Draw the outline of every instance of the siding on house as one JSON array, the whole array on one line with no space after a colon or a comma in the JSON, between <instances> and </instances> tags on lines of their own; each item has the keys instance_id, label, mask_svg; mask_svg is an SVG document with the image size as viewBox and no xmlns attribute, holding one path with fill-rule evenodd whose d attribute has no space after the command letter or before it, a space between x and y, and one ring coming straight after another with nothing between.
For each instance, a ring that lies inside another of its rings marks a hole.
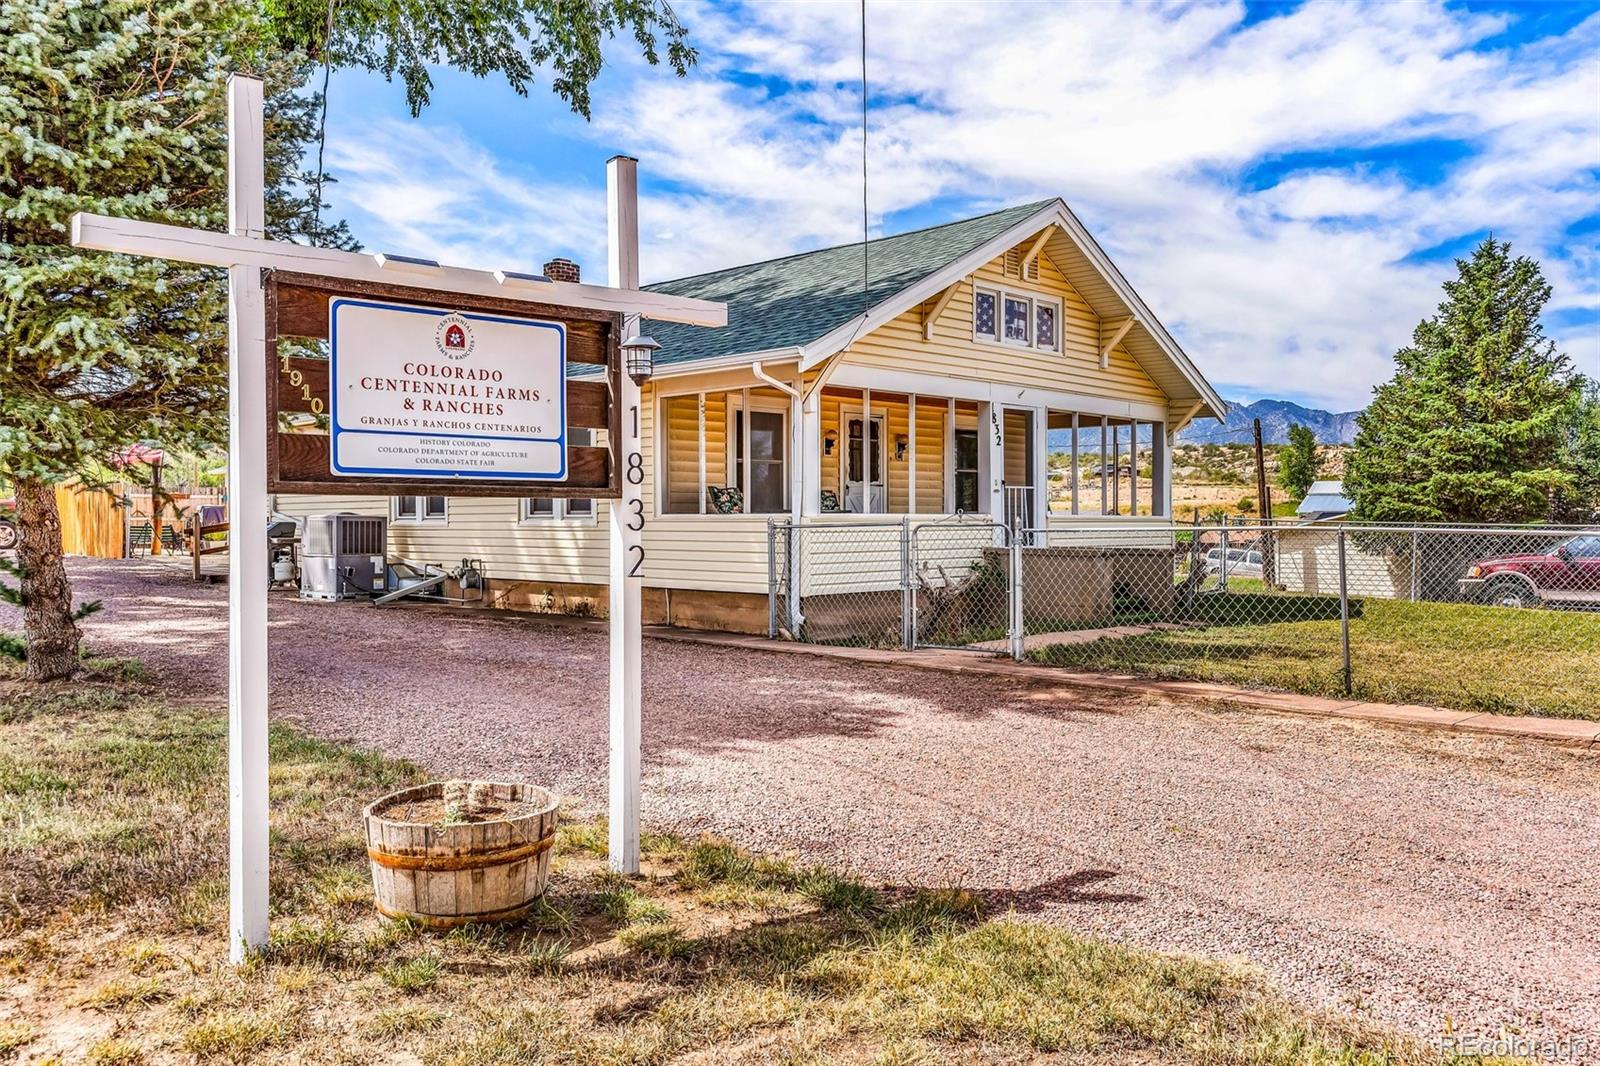
<instances>
[{"instance_id":1,"label":"siding on house","mask_svg":"<svg viewBox=\"0 0 1600 1066\"><path fill-rule=\"evenodd\" d=\"M1005 274L1006 255L995 258L959 284L947 307L934 324L932 340L924 340L922 308L914 308L852 344L841 357L848 363L881 369L914 371L937 376L1008 384L1167 405L1168 397L1121 346L1111 352L1108 368L1099 366L1100 320L1047 256L1040 254L1036 281ZM1019 346L986 343L973 339L973 292L975 284L1046 296L1062 301L1061 352L1045 352Z\"/></svg>"},{"instance_id":2,"label":"siding on house","mask_svg":"<svg viewBox=\"0 0 1600 1066\"><path fill-rule=\"evenodd\" d=\"M1122 348L1113 351L1108 368L1099 366L1100 321L1052 262L1041 254L1035 278L1006 277L1004 254L962 281L925 342L921 309L911 310L857 341L837 358L849 365L919 373L934 378L987 382L1170 406L1164 393ZM705 484L728 484L727 437L729 403L752 378L747 370L734 369L660 380L643 389L640 414L645 477L644 583L647 588L766 594L768 585L767 515L659 514L658 501L683 510L699 507L698 394L705 392ZM390 523L390 555L452 567L465 558L481 559L489 579L603 585L608 579L608 501L597 501L595 517L520 522L517 499L455 497L444 522ZM980 284L1050 296L1062 302L1060 353L979 342L972 338L973 279ZM946 510L948 404L940 396L919 397L915 451L918 513L936 516ZM846 570L816 569L805 580L822 588L879 587L899 564L898 529L868 532ZM894 458L896 438L909 435L910 408L904 394L873 394L873 413L883 415L889 511L904 511L909 503L911 463ZM822 487L840 493L847 439L842 411L861 406L857 390L824 387L821 399L822 434L837 433L835 452L821 459ZM389 515L388 498L285 495L275 502L280 511L298 516L343 510ZM1021 447L1006 447L1004 477L1015 485L1029 481ZM951 549L948 568L967 566L989 534L973 532L973 544ZM956 428L977 429L977 406L965 401L957 405ZM1023 440L1027 415L1011 411L1005 425L1008 442ZM752 386L750 396L786 406L790 399L776 389ZM1150 521L1152 544L1170 541L1170 527L1159 518ZM674 429L659 461L658 416ZM1081 518L1051 514L1052 530L1083 522ZM880 521L880 517L830 515L815 521ZM795 378L792 364L766 368L783 381Z\"/></svg>"},{"instance_id":3,"label":"siding on house","mask_svg":"<svg viewBox=\"0 0 1600 1066\"><path fill-rule=\"evenodd\" d=\"M481 559L490 579L597 584L607 583L609 501L597 501L595 517L519 522L519 502L516 498L450 497L445 522L390 522L390 556L453 567L465 558ZM767 516L656 515L654 389L646 385L640 406L645 476L643 492L647 525L643 535L645 587L762 593L767 592ZM340 511L379 515L391 514L388 497L328 495L280 495L275 502L278 511L298 517ZM725 468L721 397L713 415L712 395L708 395L708 439L714 426L718 437L707 440L708 484L723 484ZM692 461L698 485L698 453Z\"/></svg>"}]
</instances>

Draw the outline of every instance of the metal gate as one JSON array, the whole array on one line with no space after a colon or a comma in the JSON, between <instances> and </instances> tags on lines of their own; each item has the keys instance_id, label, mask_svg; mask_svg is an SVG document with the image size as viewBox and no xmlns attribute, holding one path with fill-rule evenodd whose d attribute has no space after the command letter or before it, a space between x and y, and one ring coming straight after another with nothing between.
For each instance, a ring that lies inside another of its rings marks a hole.
<instances>
[{"instance_id":1,"label":"metal gate","mask_svg":"<svg viewBox=\"0 0 1600 1066\"><path fill-rule=\"evenodd\" d=\"M1020 630L1018 541L1007 527L986 517L958 515L909 527L906 582L909 620L908 644L913 647L952 648L1004 654L1012 653L1012 640Z\"/></svg>"}]
</instances>

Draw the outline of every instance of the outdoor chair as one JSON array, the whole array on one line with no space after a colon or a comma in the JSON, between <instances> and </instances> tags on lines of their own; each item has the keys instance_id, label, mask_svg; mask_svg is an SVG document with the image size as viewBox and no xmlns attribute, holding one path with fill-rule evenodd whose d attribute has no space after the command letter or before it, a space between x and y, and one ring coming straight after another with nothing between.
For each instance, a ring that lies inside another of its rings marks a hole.
<instances>
[{"instance_id":1,"label":"outdoor chair","mask_svg":"<svg viewBox=\"0 0 1600 1066\"><path fill-rule=\"evenodd\" d=\"M148 555L154 535L150 521L132 523L129 533L130 555L136 556L142 552Z\"/></svg>"}]
</instances>

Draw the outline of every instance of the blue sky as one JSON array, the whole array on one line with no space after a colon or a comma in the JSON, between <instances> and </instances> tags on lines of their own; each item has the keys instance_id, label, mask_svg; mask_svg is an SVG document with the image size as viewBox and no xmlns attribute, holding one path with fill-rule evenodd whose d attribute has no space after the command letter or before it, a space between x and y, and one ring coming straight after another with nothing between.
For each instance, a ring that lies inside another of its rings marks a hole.
<instances>
[{"instance_id":1,"label":"blue sky","mask_svg":"<svg viewBox=\"0 0 1600 1066\"><path fill-rule=\"evenodd\" d=\"M917 4L869 0L869 223L876 236L1057 194L1068 202L1209 377L1230 398L1273 396L1339 409L1361 406L1418 319L1432 311L1453 261L1490 231L1541 261L1555 291L1545 325L1581 370L1600 377L1600 5L1407 3ZM604 160L619 151L641 158L642 269L648 281L860 238L861 229L859 7L847 2L678 4L702 60L685 80L631 58L624 40L596 87L592 123L574 115L541 83L524 99L501 84L438 71L432 107L412 120L399 87L365 73L336 73L330 94L328 163L338 182L331 201L367 247L486 267L531 267L565 254L600 281L605 268Z\"/></svg>"}]
</instances>

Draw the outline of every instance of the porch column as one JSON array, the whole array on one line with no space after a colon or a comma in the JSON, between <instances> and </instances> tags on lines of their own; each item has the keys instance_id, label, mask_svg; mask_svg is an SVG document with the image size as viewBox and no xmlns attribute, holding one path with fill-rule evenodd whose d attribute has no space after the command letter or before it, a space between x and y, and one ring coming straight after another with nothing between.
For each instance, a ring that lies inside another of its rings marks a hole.
<instances>
[{"instance_id":1,"label":"porch column","mask_svg":"<svg viewBox=\"0 0 1600 1066\"><path fill-rule=\"evenodd\" d=\"M944 423L942 467L944 478L942 514L951 514L956 510L955 486L955 446L956 400L952 397L947 399L947 409Z\"/></svg>"},{"instance_id":2,"label":"porch column","mask_svg":"<svg viewBox=\"0 0 1600 1066\"><path fill-rule=\"evenodd\" d=\"M809 515L821 514L821 422L821 388L816 388L806 397L800 409L801 428L799 450L799 464L802 468L803 507L801 513Z\"/></svg>"},{"instance_id":3,"label":"porch column","mask_svg":"<svg viewBox=\"0 0 1600 1066\"><path fill-rule=\"evenodd\" d=\"M1079 439L1080 421L1078 412L1073 412L1071 417L1070 478L1071 504L1071 512L1074 516L1078 515L1080 506L1079 497Z\"/></svg>"},{"instance_id":4,"label":"porch column","mask_svg":"<svg viewBox=\"0 0 1600 1066\"><path fill-rule=\"evenodd\" d=\"M790 398L790 409L788 422L789 438L786 444L788 451L786 468L789 475L789 503L792 520L798 523L802 515L807 513L808 495L804 456L806 452L803 406L803 380L797 376L794 385L795 393Z\"/></svg>"},{"instance_id":5,"label":"porch column","mask_svg":"<svg viewBox=\"0 0 1600 1066\"><path fill-rule=\"evenodd\" d=\"M1172 439L1169 433L1169 423L1153 423L1152 428L1152 468L1153 472L1152 495L1152 512L1168 518L1173 516L1171 482L1171 465Z\"/></svg>"},{"instance_id":6,"label":"porch column","mask_svg":"<svg viewBox=\"0 0 1600 1066\"><path fill-rule=\"evenodd\" d=\"M1031 520L1034 529L1043 529L1047 526L1050 491L1048 473L1048 409L1039 407L1032 410L1032 454L1030 458L1032 467L1031 477L1035 486Z\"/></svg>"},{"instance_id":7,"label":"porch column","mask_svg":"<svg viewBox=\"0 0 1600 1066\"><path fill-rule=\"evenodd\" d=\"M1004 493L1002 481L1004 473L1004 443L1002 410L999 404L991 402L981 402L978 407L978 423L979 441L978 458L979 506L997 523L1004 523Z\"/></svg>"},{"instance_id":8,"label":"porch column","mask_svg":"<svg viewBox=\"0 0 1600 1066\"><path fill-rule=\"evenodd\" d=\"M917 393L911 393L908 397L908 489L907 514L915 515L918 511L917 486Z\"/></svg>"},{"instance_id":9,"label":"porch column","mask_svg":"<svg viewBox=\"0 0 1600 1066\"><path fill-rule=\"evenodd\" d=\"M872 394L870 388L863 388L862 393L862 478L863 490L862 513L868 515L873 513L872 490L872 459L878 456L873 447L872 434ZM882 470L886 477L887 472Z\"/></svg>"}]
</instances>

